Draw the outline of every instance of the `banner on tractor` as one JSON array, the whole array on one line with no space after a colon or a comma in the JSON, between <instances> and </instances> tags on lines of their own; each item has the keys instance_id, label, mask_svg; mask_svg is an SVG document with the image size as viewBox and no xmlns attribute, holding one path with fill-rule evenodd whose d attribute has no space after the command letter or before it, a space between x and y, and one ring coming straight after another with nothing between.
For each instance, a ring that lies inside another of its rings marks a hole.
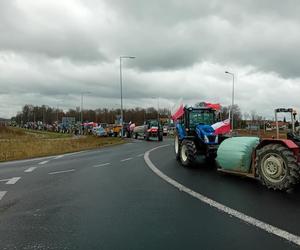
<instances>
[{"instance_id":1,"label":"banner on tractor","mask_svg":"<svg viewBox=\"0 0 300 250\"><path fill-rule=\"evenodd\" d=\"M216 123L210 126L214 129L214 133L217 135L220 134L224 134L229 133L231 128L230 125L230 121L231 120L227 119L226 120L219 122Z\"/></svg>"}]
</instances>

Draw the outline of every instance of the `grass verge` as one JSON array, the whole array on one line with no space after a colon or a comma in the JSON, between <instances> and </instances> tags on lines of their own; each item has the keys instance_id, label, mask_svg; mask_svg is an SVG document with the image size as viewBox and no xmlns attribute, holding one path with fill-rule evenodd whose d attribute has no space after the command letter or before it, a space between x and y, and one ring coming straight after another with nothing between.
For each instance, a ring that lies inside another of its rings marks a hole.
<instances>
[{"instance_id":1,"label":"grass verge","mask_svg":"<svg viewBox=\"0 0 300 250\"><path fill-rule=\"evenodd\" d=\"M15 128L6 128L0 127L0 161L18 160L22 159L46 156L61 154L85 150L120 144L125 142L120 138L103 137L99 138L92 136L77 137L69 135L47 132L35 131L31 131Z\"/></svg>"}]
</instances>

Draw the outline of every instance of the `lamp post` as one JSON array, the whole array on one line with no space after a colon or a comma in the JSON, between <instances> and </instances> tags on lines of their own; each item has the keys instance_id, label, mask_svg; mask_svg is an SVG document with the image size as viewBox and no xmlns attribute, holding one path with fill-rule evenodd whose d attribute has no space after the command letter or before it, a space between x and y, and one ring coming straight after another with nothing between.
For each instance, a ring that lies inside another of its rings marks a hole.
<instances>
[{"instance_id":1,"label":"lamp post","mask_svg":"<svg viewBox=\"0 0 300 250\"><path fill-rule=\"evenodd\" d=\"M81 119L81 124L80 129L81 127L80 131L81 129L81 133L82 135L82 131L83 117L83 98L84 94L90 94L90 92L81 92L81 114L80 121Z\"/></svg>"},{"instance_id":2,"label":"lamp post","mask_svg":"<svg viewBox=\"0 0 300 250\"><path fill-rule=\"evenodd\" d=\"M233 121L234 121L233 117L234 113L233 114L234 99L234 89L235 81L235 77L234 73L228 72L230 71L225 71L225 73L231 75L232 77L232 102L230 116L231 120L232 128L231 128L233 132L233 125L234 127Z\"/></svg>"},{"instance_id":3,"label":"lamp post","mask_svg":"<svg viewBox=\"0 0 300 250\"><path fill-rule=\"evenodd\" d=\"M123 83L122 78L122 59L134 59L137 57L131 56L120 56L120 84L120 89L121 105L121 136L123 139L123 96L122 81Z\"/></svg>"},{"instance_id":4,"label":"lamp post","mask_svg":"<svg viewBox=\"0 0 300 250\"><path fill-rule=\"evenodd\" d=\"M155 98L157 102L157 116L158 122L160 118L159 107L160 109L159 101L159 97L152 97L155 102Z\"/></svg>"}]
</instances>

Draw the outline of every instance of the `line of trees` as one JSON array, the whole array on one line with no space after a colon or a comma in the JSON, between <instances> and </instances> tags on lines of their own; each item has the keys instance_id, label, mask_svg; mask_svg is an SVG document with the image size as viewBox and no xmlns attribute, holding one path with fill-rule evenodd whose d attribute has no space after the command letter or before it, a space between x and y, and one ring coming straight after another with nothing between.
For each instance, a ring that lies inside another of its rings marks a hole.
<instances>
[{"instance_id":1,"label":"line of trees","mask_svg":"<svg viewBox=\"0 0 300 250\"><path fill-rule=\"evenodd\" d=\"M81 122L81 112L79 106L75 109L70 109L66 112L61 109L52 107L45 105L39 106L35 106L27 104L23 106L22 111L18 112L16 116L10 119L18 124L24 124L28 122L35 122L40 121L46 124L53 124L57 121L61 123L62 117L74 117L77 122ZM163 118L170 118L170 111L167 109L159 109L159 113L154 107L146 108L140 108L138 107L133 109L124 109L123 113L124 115L124 121L127 122L131 121L137 124L142 124L144 120L149 119L154 119L158 117ZM89 122L91 121L99 123L113 123L120 118L121 109L114 109L101 108L93 110L91 109L83 110L82 114L83 122Z\"/></svg>"},{"instance_id":2,"label":"line of trees","mask_svg":"<svg viewBox=\"0 0 300 250\"><path fill-rule=\"evenodd\" d=\"M28 104L23 106L22 110L14 117L12 117L12 121L14 121L18 124L24 124L28 122L35 122L40 121L46 124L53 124L58 121L59 123L62 121L62 117L74 117L77 123L81 121L81 112L79 107L65 111L61 109L51 107L46 105L38 106ZM113 123L120 118L120 109L99 108L94 110L90 109L83 110L83 122L89 122L91 121L99 123ZM154 107L144 108L137 107L130 109L124 109L124 121L127 122L131 121L137 124L142 124L147 119L154 119L158 117L158 111ZM260 116L254 111L244 113L244 119L240 108L237 104L233 106L234 126L236 128L245 128L247 125L245 120L259 121L264 118ZM222 121L229 117L229 111L232 106L223 106L220 111L220 117ZM165 119L170 118L170 110L166 109L159 109L159 117Z\"/></svg>"}]
</instances>

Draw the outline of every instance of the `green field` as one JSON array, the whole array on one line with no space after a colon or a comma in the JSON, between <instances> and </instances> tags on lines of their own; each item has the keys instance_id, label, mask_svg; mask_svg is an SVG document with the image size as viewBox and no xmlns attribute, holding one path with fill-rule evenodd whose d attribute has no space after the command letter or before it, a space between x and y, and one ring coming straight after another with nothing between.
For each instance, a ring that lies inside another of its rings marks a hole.
<instances>
[{"instance_id":1,"label":"green field","mask_svg":"<svg viewBox=\"0 0 300 250\"><path fill-rule=\"evenodd\" d=\"M19 128L7 127L0 127L0 161L16 160L37 157L61 154L71 152L103 147L105 146L124 143L125 142L121 138L101 137L101 138L93 136L77 136L66 134L52 132L29 130Z\"/></svg>"}]
</instances>

